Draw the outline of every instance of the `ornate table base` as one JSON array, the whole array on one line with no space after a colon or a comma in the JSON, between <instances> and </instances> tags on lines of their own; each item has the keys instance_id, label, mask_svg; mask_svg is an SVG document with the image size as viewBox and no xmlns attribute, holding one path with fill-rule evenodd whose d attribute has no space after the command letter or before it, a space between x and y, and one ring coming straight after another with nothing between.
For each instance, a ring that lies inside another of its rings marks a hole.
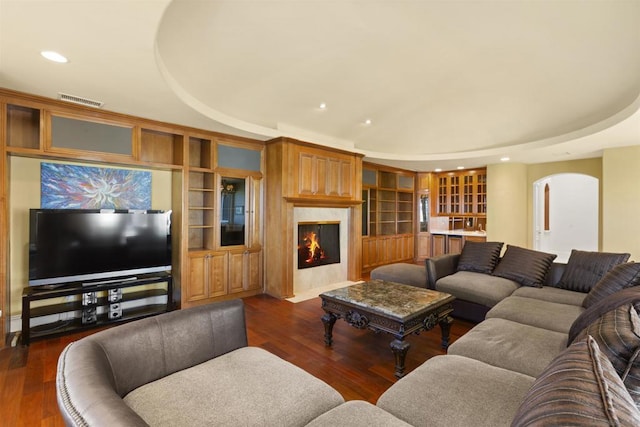
<instances>
[{"instance_id":1,"label":"ornate table base","mask_svg":"<svg viewBox=\"0 0 640 427\"><path fill-rule=\"evenodd\" d=\"M327 292L320 295L325 313L322 318L325 330L324 338L326 346L331 346L333 327L337 319L341 318L356 328L391 333L395 338L390 345L395 357L395 377L400 378L404 375L406 355L410 347L410 343L404 340L408 335L433 329L436 325L440 325L442 337L442 347L447 349L449 342L452 308L451 303L455 298L451 295L435 291L389 282L374 280Z\"/></svg>"}]
</instances>

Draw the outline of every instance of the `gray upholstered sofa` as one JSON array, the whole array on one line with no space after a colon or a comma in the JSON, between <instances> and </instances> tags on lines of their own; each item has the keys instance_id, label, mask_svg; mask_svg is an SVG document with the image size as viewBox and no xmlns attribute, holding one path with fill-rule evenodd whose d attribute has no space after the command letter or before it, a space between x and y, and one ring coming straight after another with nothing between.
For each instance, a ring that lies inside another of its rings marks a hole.
<instances>
[{"instance_id":1,"label":"gray upholstered sofa","mask_svg":"<svg viewBox=\"0 0 640 427\"><path fill-rule=\"evenodd\" d=\"M57 402L67 426L210 425L281 426L423 426L640 425L640 331L640 265L626 262L610 270L582 299L559 302L549 301L544 288L533 288L528 296L509 296L491 309L484 320L450 346L448 354L431 358L388 389L374 405L361 401L346 402L334 388L291 364L259 348L248 347L242 300L236 300L168 313L126 324L89 336L69 345L60 356L57 377Z\"/></svg>"},{"instance_id":2,"label":"gray upholstered sofa","mask_svg":"<svg viewBox=\"0 0 640 427\"><path fill-rule=\"evenodd\" d=\"M449 346L448 354L430 359L396 383L379 398L376 405L412 425L445 426L473 426L640 425L640 318L640 266L635 263L623 263L611 268L588 292L574 295L559 291L571 291L557 288L520 286L521 294L507 296L487 312L487 318Z\"/></svg>"},{"instance_id":3,"label":"gray upholstered sofa","mask_svg":"<svg viewBox=\"0 0 640 427\"><path fill-rule=\"evenodd\" d=\"M370 403L359 401L346 402L335 389L299 368L260 348L247 346L243 301L238 299L168 313L136 321L94 334L68 345L60 355L57 376L57 401L65 423L70 426L187 426L191 425L242 426L322 426L336 425L407 426L404 422Z\"/></svg>"}]
</instances>

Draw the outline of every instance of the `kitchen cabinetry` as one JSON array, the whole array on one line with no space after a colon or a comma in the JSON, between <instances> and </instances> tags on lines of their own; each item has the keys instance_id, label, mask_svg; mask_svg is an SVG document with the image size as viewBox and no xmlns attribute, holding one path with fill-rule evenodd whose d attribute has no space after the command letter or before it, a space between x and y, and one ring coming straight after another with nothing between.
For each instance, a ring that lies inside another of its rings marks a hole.
<instances>
[{"instance_id":1,"label":"kitchen cabinetry","mask_svg":"<svg viewBox=\"0 0 640 427\"><path fill-rule=\"evenodd\" d=\"M484 216L486 213L486 169L483 168L466 171L444 172L435 174L432 186L436 202L432 209L432 215L459 216Z\"/></svg>"},{"instance_id":2,"label":"kitchen cabinetry","mask_svg":"<svg viewBox=\"0 0 640 427\"><path fill-rule=\"evenodd\" d=\"M433 231L431 235L432 248L431 246L432 256L436 256L444 254L454 254L461 253L464 246L467 241L471 241L482 242L486 241L486 236L482 234L477 234L473 232L466 232L462 231L456 232L437 232Z\"/></svg>"}]
</instances>

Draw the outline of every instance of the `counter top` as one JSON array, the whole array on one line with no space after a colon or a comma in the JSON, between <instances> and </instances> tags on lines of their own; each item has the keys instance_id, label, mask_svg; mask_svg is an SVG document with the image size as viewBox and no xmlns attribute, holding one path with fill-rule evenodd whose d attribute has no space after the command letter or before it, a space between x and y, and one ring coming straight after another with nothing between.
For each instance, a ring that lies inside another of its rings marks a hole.
<instances>
[{"instance_id":1,"label":"counter top","mask_svg":"<svg viewBox=\"0 0 640 427\"><path fill-rule=\"evenodd\" d=\"M459 229L454 229L456 230L431 230L430 233L433 234L451 235L460 236L486 236L486 232L484 231L475 231Z\"/></svg>"}]
</instances>

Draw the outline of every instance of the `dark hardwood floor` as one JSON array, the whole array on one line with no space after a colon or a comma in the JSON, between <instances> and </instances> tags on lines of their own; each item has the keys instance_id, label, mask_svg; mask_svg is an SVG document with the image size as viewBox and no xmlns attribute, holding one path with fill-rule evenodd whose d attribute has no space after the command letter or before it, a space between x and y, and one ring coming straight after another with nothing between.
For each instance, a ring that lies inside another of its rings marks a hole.
<instances>
[{"instance_id":1,"label":"dark hardwood floor","mask_svg":"<svg viewBox=\"0 0 640 427\"><path fill-rule=\"evenodd\" d=\"M364 400L375 403L380 395L396 381L394 374L394 358L389 346L392 337L387 334L355 329L342 320L336 322L333 335L334 343L330 348L324 346L324 328L320 319L323 313L319 297L295 304L263 295L245 299L246 315L249 345L261 347L300 367L336 388L348 400ZM86 332L34 342L27 347L8 348L0 351L0 426L63 426L57 407L55 389L55 378L57 359L61 351L68 343L95 332ZM440 329L436 329L407 338L411 345L406 361L406 373L410 372L426 360L445 351L440 346ZM456 319L452 326L451 343L471 328L473 324Z\"/></svg>"}]
</instances>

